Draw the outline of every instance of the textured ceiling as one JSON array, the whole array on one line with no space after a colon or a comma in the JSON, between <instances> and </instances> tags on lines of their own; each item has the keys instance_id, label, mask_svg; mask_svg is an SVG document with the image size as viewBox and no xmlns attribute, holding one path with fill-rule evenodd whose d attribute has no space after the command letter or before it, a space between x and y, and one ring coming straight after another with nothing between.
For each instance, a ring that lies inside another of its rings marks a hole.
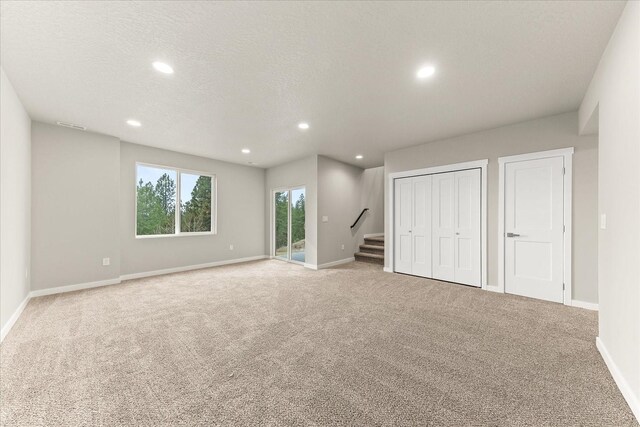
<instances>
[{"instance_id":1,"label":"textured ceiling","mask_svg":"<svg viewBox=\"0 0 640 427\"><path fill-rule=\"evenodd\" d=\"M263 168L314 153L367 167L381 165L386 151L533 118L577 109L625 3L619 2L287 2L31 2L1 2L1 63L32 118L46 122L69 121L128 141L240 163L255 162ZM419 82L414 76L420 64L433 63L438 70L431 80ZM160 75L150 65L158 59L174 65L174 75ZM134 130L124 123L129 117L140 120L143 126ZM296 128L299 121L307 121L312 127L304 133ZM251 148L251 155L242 155L240 148ZM354 159L355 153L366 156L360 162Z\"/></svg>"}]
</instances>

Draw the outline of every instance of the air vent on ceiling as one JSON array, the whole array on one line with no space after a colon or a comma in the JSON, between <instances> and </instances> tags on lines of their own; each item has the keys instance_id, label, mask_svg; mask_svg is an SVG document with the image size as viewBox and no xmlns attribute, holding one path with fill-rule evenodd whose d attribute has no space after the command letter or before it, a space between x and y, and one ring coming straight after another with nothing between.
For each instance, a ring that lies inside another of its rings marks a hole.
<instances>
[{"instance_id":1,"label":"air vent on ceiling","mask_svg":"<svg viewBox=\"0 0 640 427\"><path fill-rule=\"evenodd\" d=\"M79 130L86 130L86 127L71 123L67 122L57 121L56 123L61 126Z\"/></svg>"}]
</instances>

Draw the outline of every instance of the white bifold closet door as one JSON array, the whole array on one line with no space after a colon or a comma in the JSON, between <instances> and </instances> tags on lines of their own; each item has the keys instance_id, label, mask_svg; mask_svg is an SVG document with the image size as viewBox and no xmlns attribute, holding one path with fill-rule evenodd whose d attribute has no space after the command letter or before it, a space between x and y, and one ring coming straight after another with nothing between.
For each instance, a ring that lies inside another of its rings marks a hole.
<instances>
[{"instance_id":1,"label":"white bifold closet door","mask_svg":"<svg viewBox=\"0 0 640 427\"><path fill-rule=\"evenodd\" d=\"M432 278L481 287L481 175L479 169L466 170L433 175L432 184Z\"/></svg>"},{"instance_id":2,"label":"white bifold closet door","mask_svg":"<svg viewBox=\"0 0 640 427\"><path fill-rule=\"evenodd\" d=\"M430 175L395 179L394 198L395 232L394 241L395 271L402 273L431 277L431 201L432 179Z\"/></svg>"}]
</instances>

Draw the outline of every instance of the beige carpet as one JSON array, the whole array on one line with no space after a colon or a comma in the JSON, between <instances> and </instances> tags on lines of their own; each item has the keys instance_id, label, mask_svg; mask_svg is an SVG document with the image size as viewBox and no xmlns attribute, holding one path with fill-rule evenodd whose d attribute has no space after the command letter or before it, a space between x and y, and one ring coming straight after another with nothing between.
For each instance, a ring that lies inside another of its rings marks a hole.
<instances>
[{"instance_id":1,"label":"beige carpet","mask_svg":"<svg viewBox=\"0 0 640 427\"><path fill-rule=\"evenodd\" d=\"M637 426L596 349L597 313L509 295L497 294L463 286L385 273L376 266L357 263L317 272L277 261L264 261L130 281L120 285L33 299L1 346L1 423L8 426L145 425L374 425Z\"/></svg>"}]
</instances>

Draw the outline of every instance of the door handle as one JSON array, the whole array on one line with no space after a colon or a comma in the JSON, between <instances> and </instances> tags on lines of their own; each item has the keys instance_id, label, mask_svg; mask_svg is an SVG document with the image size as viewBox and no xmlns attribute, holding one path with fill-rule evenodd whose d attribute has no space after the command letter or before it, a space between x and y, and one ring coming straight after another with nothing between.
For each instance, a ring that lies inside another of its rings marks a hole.
<instances>
[{"instance_id":1,"label":"door handle","mask_svg":"<svg viewBox=\"0 0 640 427\"><path fill-rule=\"evenodd\" d=\"M506 236L509 237L520 237L520 234L519 234L508 232Z\"/></svg>"}]
</instances>

